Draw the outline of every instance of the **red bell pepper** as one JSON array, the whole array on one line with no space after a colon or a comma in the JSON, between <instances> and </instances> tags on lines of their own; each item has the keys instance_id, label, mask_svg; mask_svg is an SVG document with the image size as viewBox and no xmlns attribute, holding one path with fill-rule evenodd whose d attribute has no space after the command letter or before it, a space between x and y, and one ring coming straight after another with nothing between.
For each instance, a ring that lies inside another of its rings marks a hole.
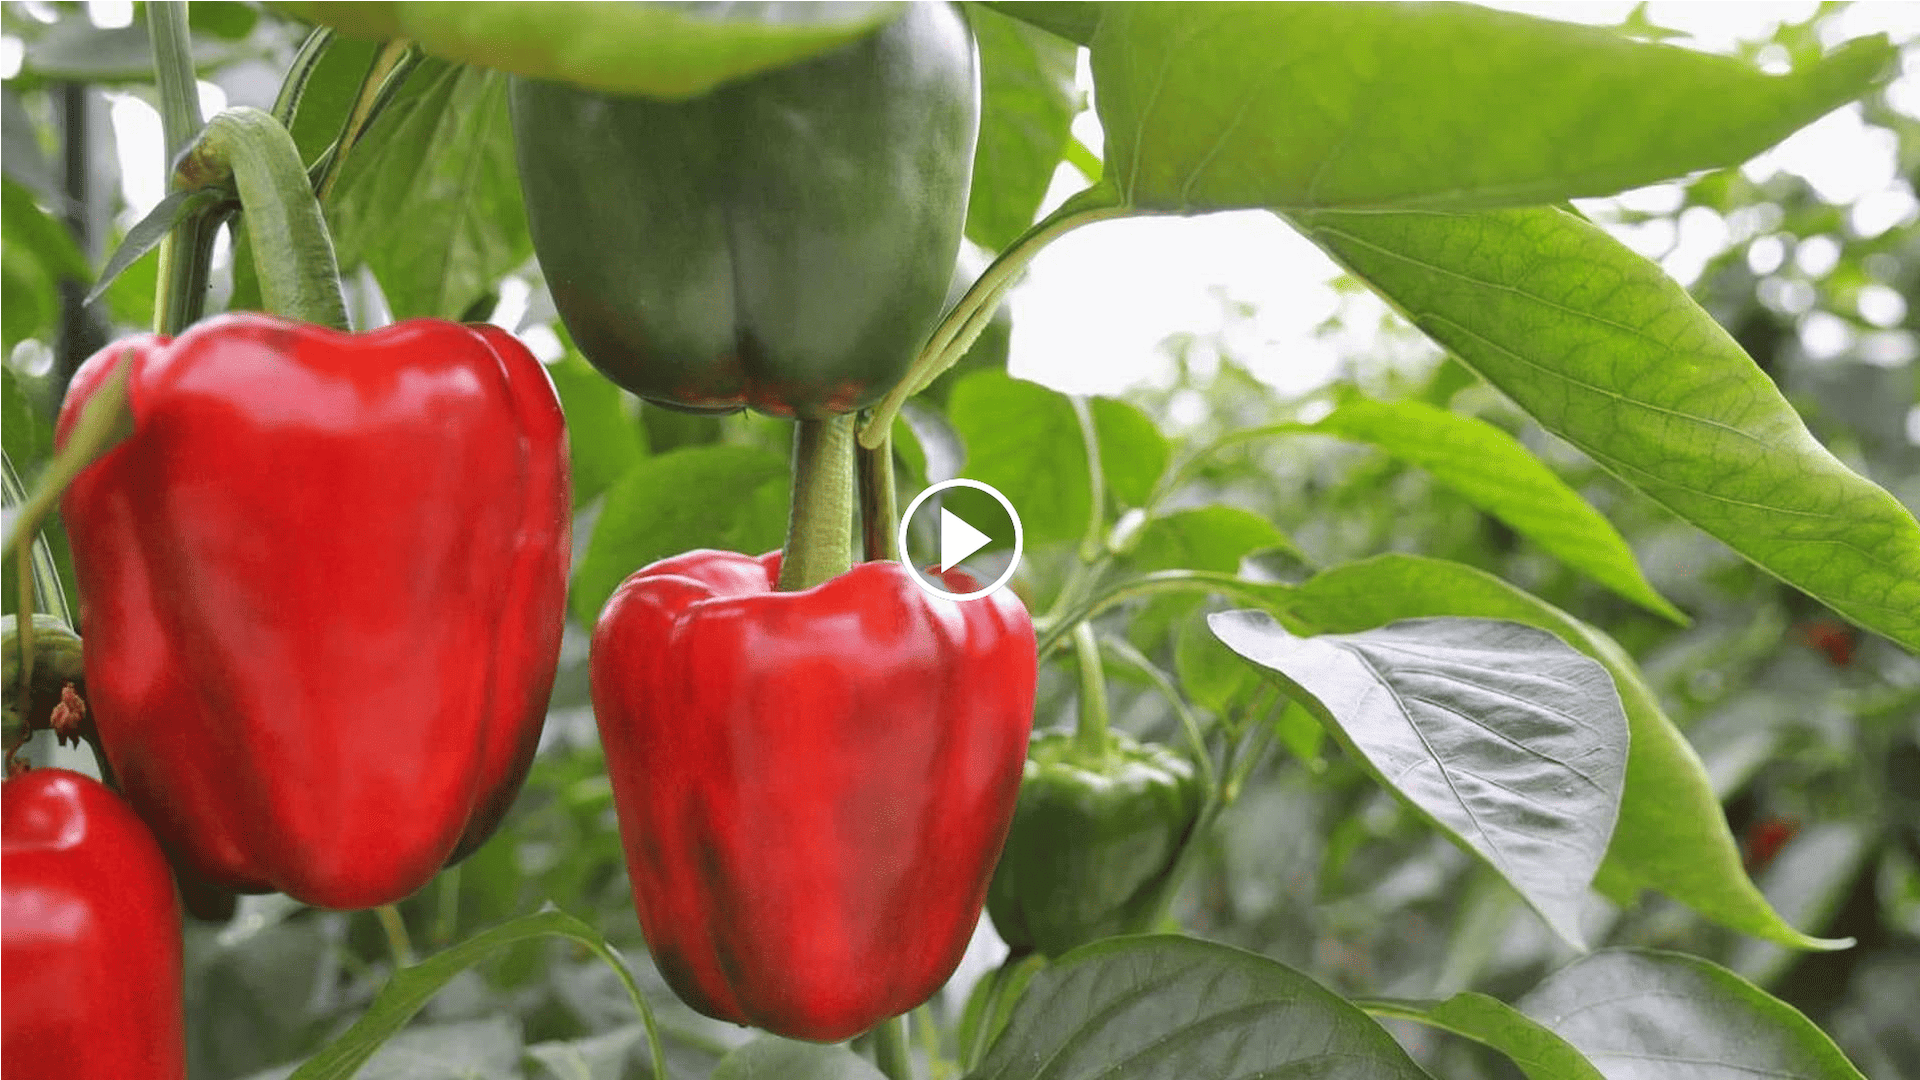
<instances>
[{"instance_id":1,"label":"red bell pepper","mask_svg":"<svg viewBox=\"0 0 1920 1080\"><path fill-rule=\"evenodd\" d=\"M356 336L256 314L214 318L173 339L140 337L105 348L77 372L57 429L64 442L81 407L127 354L134 433L82 473L63 497L80 591L88 694L100 736L123 789L172 857L207 882L242 891L280 890L313 905L351 910L400 900L488 836L518 790L539 737L562 631L570 519L564 420L545 369L507 332L423 319Z\"/></svg>"},{"instance_id":2,"label":"red bell pepper","mask_svg":"<svg viewBox=\"0 0 1920 1080\"><path fill-rule=\"evenodd\" d=\"M896 562L868 562L804 592L774 592L781 556L695 551L652 564L627 579L602 613L591 644L591 687L639 917L653 955L671 988L700 1012L798 1039L841 1040L922 1003L950 977L974 930L1016 803L1032 716L1036 670L1035 637L1027 611L1008 590L964 604L928 596ZM956 570L944 577L953 592L979 587Z\"/></svg>"},{"instance_id":3,"label":"red bell pepper","mask_svg":"<svg viewBox=\"0 0 1920 1080\"><path fill-rule=\"evenodd\" d=\"M29 771L0 785L0 1072L9 1078L64 1077L73 1080L185 1080L180 919L168 865L147 828L118 796L87 776L51 768Z\"/></svg>"}]
</instances>

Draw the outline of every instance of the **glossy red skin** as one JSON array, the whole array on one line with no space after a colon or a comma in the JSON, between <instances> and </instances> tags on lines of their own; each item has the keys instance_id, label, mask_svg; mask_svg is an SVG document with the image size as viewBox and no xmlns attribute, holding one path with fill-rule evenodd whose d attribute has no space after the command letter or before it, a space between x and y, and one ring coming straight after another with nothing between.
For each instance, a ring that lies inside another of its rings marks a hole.
<instances>
[{"instance_id":1,"label":"glossy red skin","mask_svg":"<svg viewBox=\"0 0 1920 1080\"><path fill-rule=\"evenodd\" d=\"M400 900L487 836L518 790L539 736L563 627L570 516L564 424L555 391L539 363L505 331L421 319L358 336L257 315L236 315L202 322L172 342L147 336L111 345L79 369L59 420L60 441L121 355L131 352L134 434L81 474L63 498L81 596L89 702L120 786L171 856L208 882L240 891L280 890L314 906L352 910Z\"/></svg>"},{"instance_id":2,"label":"glossy red skin","mask_svg":"<svg viewBox=\"0 0 1920 1080\"><path fill-rule=\"evenodd\" d=\"M924 1002L951 976L971 937L1015 807L1032 717L1036 667L1035 637L1027 611L1008 590L968 603L932 598L895 562L867 562L809 591L775 593L780 557L699 550L650 565L626 580L603 611L594 634L590 664L592 692L639 917L656 962L675 993L702 1013L800 1039L837 1042ZM970 591L978 585L957 570L945 576L951 591Z\"/></svg>"},{"instance_id":3,"label":"glossy red skin","mask_svg":"<svg viewBox=\"0 0 1920 1080\"><path fill-rule=\"evenodd\" d=\"M185 1080L180 918L167 863L147 828L118 796L85 775L50 768L31 771L0 784L0 1072L11 1080L59 1077L71 1080Z\"/></svg>"}]
</instances>

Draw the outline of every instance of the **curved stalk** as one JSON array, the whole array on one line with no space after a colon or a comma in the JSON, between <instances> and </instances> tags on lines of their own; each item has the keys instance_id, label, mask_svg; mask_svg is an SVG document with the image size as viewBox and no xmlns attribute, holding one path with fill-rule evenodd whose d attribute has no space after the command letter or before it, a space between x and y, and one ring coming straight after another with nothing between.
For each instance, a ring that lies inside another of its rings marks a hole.
<instances>
[{"instance_id":1,"label":"curved stalk","mask_svg":"<svg viewBox=\"0 0 1920 1080\"><path fill-rule=\"evenodd\" d=\"M348 330L349 326L332 240L291 136L275 118L257 109L242 107L227 110L214 118L177 162L173 179L176 188L188 190L229 186L237 188L247 226L264 307L273 313L310 324Z\"/></svg>"},{"instance_id":2,"label":"curved stalk","mask_svg":"<svg viewBox=\"0 0 1920 1080\"><path fill-rule=\"evenodd\" d=\"M1133 211L1120 203L1117 190L1102 182L1080 192L1012 243L995 259L936 327L903 379L875 409L860 433L861 445L873 448L889 432L904 400L929 386L933 380L961 359L990 321L993 313L1022 271L1045 246L1076 227L1124 215Z\"/></svg>"}]
</instances>

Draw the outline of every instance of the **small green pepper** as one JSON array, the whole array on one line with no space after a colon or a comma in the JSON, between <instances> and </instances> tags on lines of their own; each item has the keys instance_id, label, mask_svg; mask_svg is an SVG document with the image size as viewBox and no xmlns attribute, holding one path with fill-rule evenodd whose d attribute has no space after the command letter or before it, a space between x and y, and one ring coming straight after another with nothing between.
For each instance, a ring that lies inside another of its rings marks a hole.
<instances>
[{"instance_id":1,"label":"small green pepper","mask_svg":"<svg viewBox=\"0 0 1920 1080\"><path fill-rule=\"evenodd\" d=\"M1035 950L1052 957L1102 937L1147 931L1158 921L1174 884L1173 871L1203 806L1203 791L1188 760L1161 746L1142 745L1119 733L1110 734L1111 745L1097 757L1087 757L1071 729L1041 733L1032 740L1011 833L989 891L988 908L998 933L1017 954Z\"/></svg>"},{"instance_id":2,"label":"small green pepper","mask_svg":"<svg viewBox=\"0 0 1920 1080\"><path fill-rule=\"evenodd\" d=\"M1186 758L1166 747L1142 744L1124 734L1107 730L1104 682L1090 629L1075 635L1081 658L1082 690L1078 727L1041 732L1031 740L1013 825L988 892L988 909L997 931L1016 956L1037 951L1051 958L1103 937L1148 931L1160 918L1178 883L1179 858L1194 834L1206 802L1206 787Z\"/></svg>"}]
</instances>

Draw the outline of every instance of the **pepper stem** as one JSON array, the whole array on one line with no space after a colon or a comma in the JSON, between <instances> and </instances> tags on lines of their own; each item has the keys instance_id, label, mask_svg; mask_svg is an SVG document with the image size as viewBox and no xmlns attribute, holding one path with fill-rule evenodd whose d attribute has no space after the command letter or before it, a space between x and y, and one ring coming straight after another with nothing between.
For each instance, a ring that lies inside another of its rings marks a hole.
<instances>
[{"instance_id":1,"label":"pepper stem","mask_svg":"<svg viewBox=\"0 0 1920 1080\"><path fill-rule=\"evenodd\" d=\"M1074 741L1083 753L1096 758L1103 757L1110 749L1109 720L1109 703L1099 647L1091 621L1082 621L1075 628L1073 634L1080 675L1080 695Z\"/></svg>"},{"instance_id":2,"label":"pepper stem","mask_svg":"<svg viewBox=\"0 0 1920 1080\"><path fill-rule=\"evenodd\" d=\"M178 191L230 186L238 191L265 308L270 312L306 323L348 331L349 325L332 241L296 146L286 128L265 111L239 106L216 115L177 162L172 183Z\"/></svg>"},{"instance_id":3,"label":"pepper stem","mask_svg":"<svg viewBox=\"0 0 1920 1080\"><path fill-rule=\"evenodd\" d=\"M857 447L856 456L859 477L864 559L870 560L892 560L899 557L896 532L899 516L890 432L877 446L870 448L863 446Z\"/></svg>"},{"instance_id":4,"label":"pepper stem","mask_svg":"<svg viewBox=\"0 0 1920 1080\"><path fill-rule=\"evenodd\" d=\"M778 584L780 591L797 591L810 588L846 572L852 565L851 530L852 519L854 418L850 415L836 415L821 419L800 419L796 423L793 459L791 515Z\"/></svg>"},{"instance_id":5,"label":"pepper stem","mask_svg":"<svg viewBox=\"0 0 1920 1080\"><path fill-rule=\"evenodd\" d=\"M913 1080L913 1072L906 1034L907 1017L903 1014L884 1021L872 1030L874 1056L879 1070L890 1080Z\"/></svg>"}]
</instances>

